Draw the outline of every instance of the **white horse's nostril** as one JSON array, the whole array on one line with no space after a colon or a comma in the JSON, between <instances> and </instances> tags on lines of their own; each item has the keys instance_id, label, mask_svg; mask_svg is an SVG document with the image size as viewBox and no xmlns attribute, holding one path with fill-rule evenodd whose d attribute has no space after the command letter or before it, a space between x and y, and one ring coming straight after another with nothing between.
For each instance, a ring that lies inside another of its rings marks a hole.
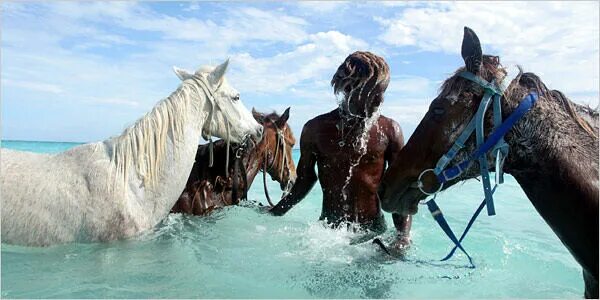
<instances>
[{"instance_id":1,"label":"white horse's nostril","mask_svg":"<svg viewBox=\"0 0 600 300\"><path fill-rule=\"evenodd\" d=\"M263 132L264 130L262 126L257 128L257 132L256 136L258 140L261 140L263 135Z\"/></svg>"}]
</instances>

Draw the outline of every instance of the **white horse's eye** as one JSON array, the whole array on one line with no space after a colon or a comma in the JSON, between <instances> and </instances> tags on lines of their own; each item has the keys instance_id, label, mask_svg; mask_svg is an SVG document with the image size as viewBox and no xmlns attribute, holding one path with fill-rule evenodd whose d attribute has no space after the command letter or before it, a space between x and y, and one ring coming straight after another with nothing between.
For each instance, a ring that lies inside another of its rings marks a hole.
<instances>
[{"instance_id":1,"label":"white horse's eye","mask_svg":"<svg viewBox=\"0 0 600 300\"><path fill-rule=\"evenodd\" d=\"M233 97L233 101L239 101L240 99L240 95L239 94Z\"/></svg>"}]
</instances>

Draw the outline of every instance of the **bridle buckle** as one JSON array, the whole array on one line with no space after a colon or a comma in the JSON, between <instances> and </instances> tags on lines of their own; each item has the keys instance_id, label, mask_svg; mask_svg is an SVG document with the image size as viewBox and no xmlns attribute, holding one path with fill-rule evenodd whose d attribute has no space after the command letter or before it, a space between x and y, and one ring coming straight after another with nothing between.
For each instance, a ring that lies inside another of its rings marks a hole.
<instances>
[{"instance_id":1,"label":"bridle buckle","mask_svg":"<svg viewBox=\"0 0 600 300\"><path fill-rule=\"evenodd\" d=\"M422 179L423 175L429 171L431 171L435 176L435 170L433 169L427 169L423 171L422 171L417 180L417 188L424 194L428 196L434 196L440 192L443 188L444 184L442 183L441 182L439 187L436 191L430 192L428 192L424 190L424 185L421 179Z\"/></svg>"}]
</instances>

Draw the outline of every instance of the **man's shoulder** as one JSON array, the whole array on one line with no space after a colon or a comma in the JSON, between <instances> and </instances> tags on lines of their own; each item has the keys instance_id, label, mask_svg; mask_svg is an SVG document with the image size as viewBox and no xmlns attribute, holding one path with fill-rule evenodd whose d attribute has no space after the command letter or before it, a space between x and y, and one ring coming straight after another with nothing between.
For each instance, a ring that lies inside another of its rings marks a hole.
<instances>
[{"instance_id":1,"label":"man's shoulder","mask_svg":"<svg viewBox=\"0 0 600 300\"><path fill-rule=\"evenodd\" d=\"M336 111L334 110L327 113L319 115L311 119L305 123L304 127L307 128L313 128L318 126L324 123L326 123L330 122L336 118Z\"/></svg>"},{"instance_id":2,"label":"man's shoulder","mask_svg":"<svg viewBox=\"0 0 600 300\"><path fill-rule=\"evenodd\" d=\"M381 115L379 118L379 126L385 128L384 131L390 138L394 137L395 138L399 138L403 136L402 134L402 130L398 122L391 118Z\"/></svg>"},{"instance_id":3,"label":"man's shoulder","mask_svg":"<svg viewBox=\"0 0 600 300\"><path fill-rule=\"evenodd\" d=\"M400 126L398 122L393 119L389 117L385 116L383 114L379 116L379 120L378 120L381 125L381 123L395 127L400 128Z\"/></svg>"}]
</instances>

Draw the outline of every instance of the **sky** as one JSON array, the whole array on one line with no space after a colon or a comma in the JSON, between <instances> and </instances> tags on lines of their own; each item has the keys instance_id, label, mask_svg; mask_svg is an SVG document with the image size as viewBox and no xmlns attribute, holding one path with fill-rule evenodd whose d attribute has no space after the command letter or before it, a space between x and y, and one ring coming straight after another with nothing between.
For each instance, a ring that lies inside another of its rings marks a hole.
<instances>
[{"instance_id":1,"label":"sky","mask_svg":"<svg viewBox=\"0 0 600 300\"><path fill-rule=\"evenodd\" d=\"M193 70L208 64L215 65L230 57L228 80L241 94L241 99L247 108L265 112L291 107L289 122L297 138L305 122L338 106L329 82L338 65L351 53L358 50L371 51L385 58L391 69L391 80L381 109L383 114L399 122L406 138L412 133L438 91L440 84L463 63L460 52L464 25L472 28L480 38L484 53L500 56L502 64L514 75L516 64L539 75L549 88L561 90L573 101L597 108L599 95L599 2L593 2L327 2L95 2L27 2L1 1L0 86L2 139L20 140L91 142L119 134L177 88L180 82L172 70L173 66Z\"/></svg>"}]
</instances>

